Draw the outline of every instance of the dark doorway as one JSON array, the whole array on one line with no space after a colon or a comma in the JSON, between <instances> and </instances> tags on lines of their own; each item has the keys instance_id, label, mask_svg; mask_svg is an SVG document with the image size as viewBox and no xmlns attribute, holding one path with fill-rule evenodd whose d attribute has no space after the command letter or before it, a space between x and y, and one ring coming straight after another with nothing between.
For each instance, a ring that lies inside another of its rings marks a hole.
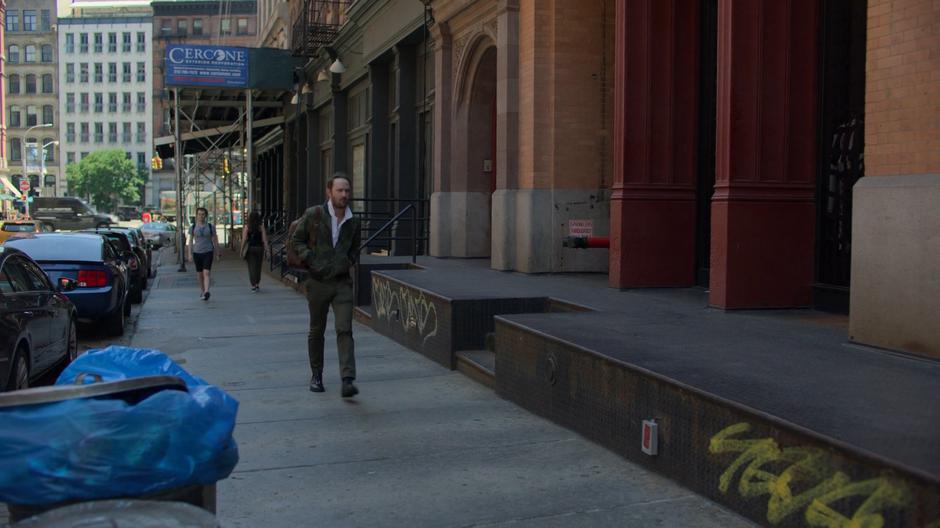
<instances>
[{"instance_id":1,"label":"dark doorway","mask_svg":"<svg viewBox=\"0 0 940 528\"><path fill-rule=\"evenodd\" d=\"M816 283L814 287L814 305L819 309L843 313L848 313L851 259L852 188L864 174L863 154L867 0L823 0L820 4L820 40L819 149L817 191L817 218Z\"/></svg>"},{"instance_id":2,"label":"dark doorway","mask_svg":"<svg viewBox=\"0 0 940 528\"><path fill-rule=\"evenodd\" d=\"M710 267L711 200L714 191L715 179L717 68L717 0L701 0L699 107L698 124L698 163L696 233L696 284L708 288Z\"/></svg>"}]
</instances>

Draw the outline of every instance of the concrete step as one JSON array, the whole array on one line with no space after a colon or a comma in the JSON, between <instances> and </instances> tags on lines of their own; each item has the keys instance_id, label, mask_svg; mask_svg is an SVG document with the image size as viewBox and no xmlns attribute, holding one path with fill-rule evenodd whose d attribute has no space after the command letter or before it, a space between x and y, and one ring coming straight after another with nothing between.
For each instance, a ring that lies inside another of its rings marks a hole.
<instances>
[{"instance_id":1,"label":"concrete step","mask_svg":"<svg viewBox=\"0 0 940 528\"><path fill-rule=\"evenodd\" d=\"M461 351L456 353L457 370L465 375L491 389L495 389L496 379L496 356L495 352L488 350L471 350L469 351Z\"/></svg>"}]
</instances>

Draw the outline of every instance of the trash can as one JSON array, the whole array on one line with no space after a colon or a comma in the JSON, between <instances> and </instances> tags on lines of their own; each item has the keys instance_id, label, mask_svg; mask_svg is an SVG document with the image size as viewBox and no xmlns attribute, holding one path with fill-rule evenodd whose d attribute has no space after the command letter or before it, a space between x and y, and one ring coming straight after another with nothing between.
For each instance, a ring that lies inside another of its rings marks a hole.
<instances>
[{"instance_id":1,"label":"trash can","mask_svg":"<svg viewBox=\"0 0 940 528\"><path fill-rule=\"evenodd\" d=\"M72 528L76 527L141 528L217 528L219 524L213 514L187 503L140 500L106 500L104 501L91 501L51 510L13 524L10 528Z\"/></svg>"}]
</instances>

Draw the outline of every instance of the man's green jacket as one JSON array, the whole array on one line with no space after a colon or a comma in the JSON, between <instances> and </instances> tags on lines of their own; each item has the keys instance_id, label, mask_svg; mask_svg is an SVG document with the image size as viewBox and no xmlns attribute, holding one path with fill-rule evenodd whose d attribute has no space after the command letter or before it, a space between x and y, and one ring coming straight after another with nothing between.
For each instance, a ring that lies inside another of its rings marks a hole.
<instances>
[{"instance_id":1,"label":"man's green jacket","mask_svg":"<svg viewBox=\"0 0 940 528\"><path fill-rule=\"evenodd\" d=\"M292 239L299 258L307 264L311 277L318 280L331 280L349 277L351 266L355 264L358 258L358 251L361 240L360 220L355 215L340 226L339 236L335 249L332 244L332 222L328 208L325 204L308 208L293 234ZM317 209L321 209L315 247L310 247L310 234L317 222Z\"/></svg>"}]
</instances>

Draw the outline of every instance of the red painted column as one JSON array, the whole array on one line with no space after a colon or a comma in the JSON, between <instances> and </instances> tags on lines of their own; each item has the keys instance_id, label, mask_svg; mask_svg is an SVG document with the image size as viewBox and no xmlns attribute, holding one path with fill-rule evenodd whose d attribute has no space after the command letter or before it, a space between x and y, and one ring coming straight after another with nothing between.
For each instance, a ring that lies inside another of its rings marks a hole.
<instances>
[{"instance_id":1,"label":"red painted column","mask_svg":"<svg viewBox=\"0 0 940 528\"><path fill-rule=\"evenodd\" d=\"M699 62L699 0L621 0L616 3L614 146L614 181L611 206L610 286L619 287L689 286L694 283L696 204L695 200Z\"/></svg>"},{"instance_id":2,"label":"red painted column","mask_svg":"<svg viewBox=\"0 0 940 528\"><path fill-rule=\"evenodd\" d=\"M816 0L719 0L716 184L712 205L710 304L723 308L785 307L810 305L813 273L815 213L814 184L816 176L817 40L818 9Z\"/></svg>"}]
</instances>

